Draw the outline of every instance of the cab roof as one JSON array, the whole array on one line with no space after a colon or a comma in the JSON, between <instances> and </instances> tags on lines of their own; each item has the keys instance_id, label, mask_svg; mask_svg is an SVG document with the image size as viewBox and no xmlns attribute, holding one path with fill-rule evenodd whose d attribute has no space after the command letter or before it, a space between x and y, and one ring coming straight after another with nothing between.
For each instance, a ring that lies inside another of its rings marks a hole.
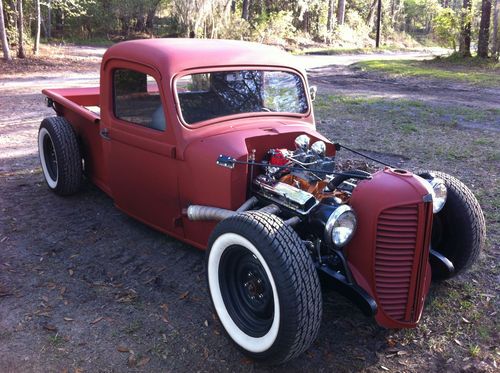
<instances>
[{"instance_id":1,"label":"cab roof","mask_svg":"<svg viewBox=\"0 0 500 373\"><path fill-rule=\"evenodd\" d=\"M162 39L146 39L127 41L116 44L109 48L103 56L103 68L108 60L115 59L122 59L152 66L161 72L171 76L181 71L189 69L243 65L248 66L272 66L291 67L303 73L303 69L294 56L274 47L257 43L233 40L209 39L201 39L166 38Z\"/></svg>"}]
</instances>

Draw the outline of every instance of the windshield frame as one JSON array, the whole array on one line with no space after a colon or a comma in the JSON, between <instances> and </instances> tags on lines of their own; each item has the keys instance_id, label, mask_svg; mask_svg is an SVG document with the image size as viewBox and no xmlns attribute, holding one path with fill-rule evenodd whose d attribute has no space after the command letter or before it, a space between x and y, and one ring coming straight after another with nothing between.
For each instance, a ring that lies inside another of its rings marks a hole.
<instances>
[{"instance_id":1,"label":"windshield frame","mask_svg":"<svg viewBox=\"0 0 500 373\"><path fill-rule=\"evenodd\" d=\"M182 125L190 129L193 129L208 126L216 123L228 121L236 119L252 117L267 117L306 118L310 116L312 112L312 103L309 92L309 87L304 75L301 71L289 67L281 66L255 65L231 65L229 66L222 66L191 69L182 71L173 76L171 89L172 89L173 96L178 118ZM293 73L299 77L304 89L304 93L307 99L307 111L303 113L283 112L250 112L225 115L190 124L185 121L183 115L177 91L177 84L178 80L186 76L202 73L208 73L226 71L241 71L244 70L279 71Z\"/></svg>"}]
</instances>

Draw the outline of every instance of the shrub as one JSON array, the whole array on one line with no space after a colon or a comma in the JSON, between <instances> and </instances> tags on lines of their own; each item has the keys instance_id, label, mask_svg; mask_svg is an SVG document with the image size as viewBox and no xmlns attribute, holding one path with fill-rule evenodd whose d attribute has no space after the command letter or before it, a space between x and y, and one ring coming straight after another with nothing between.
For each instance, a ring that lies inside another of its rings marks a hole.
<instances>
[{"instance_id":1,"label":"shrub","mask_svg":"<svg viewBox=\"0 0 500 373\"><path fill-rule=\"evenodd\" d=\"M449 8L440 8L437 15L433 21L433 31L436 37L440 42L444 46L451 47L456 51L457 40L460 30L460 21L458 16L453 9Z\"/></svg>"}]
</instances>

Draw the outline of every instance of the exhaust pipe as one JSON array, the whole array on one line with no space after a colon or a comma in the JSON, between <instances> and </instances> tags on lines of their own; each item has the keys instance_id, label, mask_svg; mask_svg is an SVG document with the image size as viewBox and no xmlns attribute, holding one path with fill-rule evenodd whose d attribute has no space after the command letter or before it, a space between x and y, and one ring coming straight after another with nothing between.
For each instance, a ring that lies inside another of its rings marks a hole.
<instances>
[{"instance_id":1,"label":"exhaust pipe","mask_svg":"<svg viewBox=\"0 0 500 373\"><path fill-rule=\"evenodd\" d=\"M186 209L182 211L190 221L220 221L235 215L242 212L247 211L253 207L258 201L256 197L252 197L243 204L236 211L215 207L209 206L195 205L191 205ZM260 209L259 211L275 214L279 213L280 210L278 206L271 204Z\"/></svg>"},{"instance_id":2,"label":"exhaust pipe","mask_svg":"<svg viewBox=\"0 0 500 373\"><path fill-rule=\"evenodd\" d=\"M186 214L189 220L194 221L213 220L218 221L223 220L237 214L237 212L231 210L214 207L197 205L191 205L186 209Z\"/></svg>"}]
</instances>

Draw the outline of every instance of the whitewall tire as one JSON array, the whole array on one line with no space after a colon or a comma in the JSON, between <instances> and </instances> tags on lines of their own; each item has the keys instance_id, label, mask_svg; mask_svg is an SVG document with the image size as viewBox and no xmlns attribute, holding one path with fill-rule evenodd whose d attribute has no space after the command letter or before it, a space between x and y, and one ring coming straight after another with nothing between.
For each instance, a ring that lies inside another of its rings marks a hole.
<instances>
[{"instance_id":1,"label":"whitewall tire","mask_svg":"<svg viewBox=\"0 0 500 373\"><path fill-rule=\"evenodd\" d=\"M278 217L267 213L253 211L238 214L219 223L210 238L206 262L209 292L216 312L227 334L240 350L253 359L274 364L282 363L296 357L306 350L316 338L320 325L322 310L322 300L319 281L313 262L302 241L295 231Z\"/></svg>"}]
</instances>

